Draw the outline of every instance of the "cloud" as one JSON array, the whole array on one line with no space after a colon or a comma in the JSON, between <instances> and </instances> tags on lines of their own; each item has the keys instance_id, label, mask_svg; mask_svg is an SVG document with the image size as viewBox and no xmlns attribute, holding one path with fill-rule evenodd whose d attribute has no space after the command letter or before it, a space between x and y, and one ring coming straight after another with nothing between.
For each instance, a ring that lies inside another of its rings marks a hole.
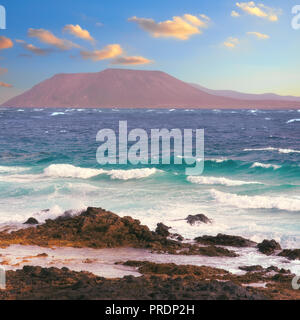
<instances>
[{"instance_id":1,"label":"cloud","mask_svg":"<svg viewBox=\"0 0 300 320\"><path fill-rule=\"evenodd\" d=\"M240 14L236 11L234 10L231 12L231 16L234 17L240 17Z\"/></svg>"},{"instance_id":2,"label":"cloud","mask_svg":"<svg viewBox=\"0 0 300 320\"><path fill-rule=\"evenodd\" d=\"M254 1L249 1L251 2L237 2L236 5L239 8L243 11L250 15L252 15L269 20L270 21L274 22L278 21L279 17L278 19L279 14L281 14L281 10L268 7L262 4L258 4L256 5Z\"/></svg>"},{"instance_id":3,"label":"cloud","mask_svg":"<svg viewBox=\"0 0 300 320\"><path fill-rule=\"evenodd\" d=\"M90 35L89 31L87 30L82 29L80 25L76 25L68 24L70 25L66 25L63 29L63 32L67 32L78 38L89 41L93 43L95 42L94 38Z\"/></svg>"},{"instance_id":4,"label":"cloud","mask_svg":"<svg viewBox=\"0 0 300 320\"><path fill-rule=\"evenodd\" d=\"M0 75L2 75L6 73L7 73L8 69L4 68L1 68L0 66Z\"/></svg>"},{"instance_id":5,"label":"cloud","mask_svg":"<svg viewBox=\"0 0 300 320\"><path fill-rule=\"evenodd\" d=\"M12 48L13 47L13 43L12 40L4 36L0 36L0 50Z\"/></svg>"},{"instance_id":6,"label":"cloud","mask_svg":"<svg viewBox=\"0 0 300 320\"><path fill-rule=\"evenodd\" d=\"M79 48L80 46L68 40L58 38L51 32L47 30L43 29L34 29L30 28L28 31L28 36L30 37L34 37L36 38L43 43L53 46L61 50L68 50L74 47Z\"/></svg>"},{"instance_id":7,"label":"cloud","mask_svg":"<svg viewBox=\"0 0 300 320\"><path fill-rule=\"evenodd\" d=\"M190 14L184 14L182 17L178 16L174 16L172 20L168 20L161 22L156 22L152 19L133 17L127 20L135 22L144 30L150 33L154 38L163 37L171 37L176 38L182 40L187 40L193 35L202 33L201 28L206 28L210 19L204 15L195 16Z\"/></svg>"},{"instance_id":8,"label":"cloud","mask_svg":"<svg viewBox=\"0 0 300 320\"><path fill-rule=\"evenodd\" d=\"M16 40L16 42L20 44L24 49L29 51L37 55L42 56L49 54L52 50L48 48L48 49L39 48L31 44L29 44L22 40Z\"/></svg>"},{"instance_id":9,"label":"cloud","mask_svg":"<svg viewBox=\"0 0 300 320\"><path fill-rule=\"evenodd\" d=\"M263 34L259 32L247 32L248 35L252 35L258 38L259 39L263 40L271 38L270 37L270 36L266 34Z\"/></svg>"},{"instance_id":10,"label":"cloud","mask_svg":"<svg viewBox=\"0 0 300 320\"><path fill-rule=\"evenodd\" d=\"M123 49L122 48L119 44L112 44L108 45L101 50L87 51L81 51L80 53L83 59L90 59L94 61L98 61L102 60L115 58L123 53Z\"/></svg>"},{"instance_id":11,"label":"cloud","mask_svg":"<svg viewBox=\"0 0 300 320\"><path fill-rule=\"evenodd\" d=\"M127 57L121 57L117 58L112 61L112 64L123 65L135 65L148 64L153 62L153 61L148 59L141 56L131 56Z\"/></svg>"},{"instance_id":12,"label":"cloud","mask_svg":"<svg viewBox=\"0 0 300 320\"><path fill-rule=\"evenodd\" d=\"M232 49L236 47L239 43L239 39L238 38L230 37L222 44L226 47Z\"/></svg>"},{"instance_id":13,"label":"cloud","mask_svg":"<svg viewBox=\"0 0 300 320\"><path fill-rule=\"evenodd\" d=\"M0 81L0 87L10 88L14 87L10 84L8 84Z\"/></svg>"}]
</instances>

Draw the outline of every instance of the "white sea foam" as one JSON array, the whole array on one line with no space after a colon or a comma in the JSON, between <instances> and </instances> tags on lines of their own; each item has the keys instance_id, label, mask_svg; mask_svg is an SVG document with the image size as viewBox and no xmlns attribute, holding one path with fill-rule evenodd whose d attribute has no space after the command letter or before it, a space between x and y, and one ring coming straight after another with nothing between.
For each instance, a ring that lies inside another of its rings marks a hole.
<instances>
[{"instance_id":1,"label":"white sea foam","mask_svg":"<svg viewBox=\"0 0 300 320\"><path fill-rule=\"evenodd\" d=\"M216 185L234 186L238 186L250 184L263 184L259 182L243 181L237 180L233 180L223 177L214 177L196 176L191 176L187 177L187 179L189 182L197 184Z\"/></svg>"},{"instance_id":2,"label":"white sea foam","mask_svg":"<svg viewBox=\"0 0 300 320\"><path fill-rule=\"evenodd\" d=\"M22 167L16 167L4 166L0 166L0 174L3 173L15 173L22 172L29 169Z\"/></svg>"},{"instance_id":3,"label":"white sea foam","mask_svg":"<svg viewBox=\"0 0 300 320\"><path fill-rule=\"evenodd\" d=\"M264 148L250 148L242 150L244 151L248 151L246 152L253 151L274 151L285 154L292 153L300 153L300 151L298 150L291 149L287 149L271 147L268 147Z\"/></svg>"},{"instance_id":4,"label":"white sea foam","mask_svg":"<svg viewBox=\"0 0 300 320\"><path fill-rule=\"evenodd\" d=\"M122 180L139 179L146 178L160 171L154 168L144 168L142 169L122 170L115 170L107 171L106 174L110 176L112 180Z\"/></svg>"},{"instance_id":5,"label":"white sea foam","mask_svg":"<svg viewBox=\"0 0 300 320\"><path fill-rule=\"evenodd\" d=\"M289 261L278 256L267 256L258 252L256 248L232 248L238 255L238 257L228 258L198 256L174 255L167 255L152 253L148 250L143 249L125 248L92 249L90 248L43 248L36 246L13 245L8 248L1 248L0 253L8 263L6 270L15 270L21 268L25 265L48 267L55 266L59 268L66 267L75 271L84 271L91 272L99 276L109 278L119 278L127 275L140 276L140 274L133 268L123 266L115 263L119 261L135 260L142 261L150 261L158 263L175 263L179 265L185 265L208 266L216 268L223 269L235 274L243 274L244 272L239 269L241 266L260 265L265 268L273 265L279 268L286 268L290 269L292 273L299 274L300 268L298 261ZM37 255L42 253L48 254L47 258L37 257ZM85 263L88 258L91 263Z\"/></svg>"},{"instance_id":6,"label":"white sea foam","mask_svg":"<svg viewBox=\"0 0 300 320\"><path fill-rule=\"evenodd\" d=\"M214 189L210 191L211 194L218 202L239 208L244 209L276 209L290 211L300 211L300 200L295 198L278 196L280 197L270 196L252 196L240 195L229 193L225 193Z\"/></svg>"},{"instance_id":7,"label":"white sea foam","mask_svg":"<svg viewBox=\"0 0 300 320\"><path fill-rule=\"evenodd\" d=\"M62 112L53 112L51 115L52 116L63 115L66 113Z\"/></svg>"},{"instance_id":8,"label":"white sea foam","mask_svg":"<svg viewBox=\"0 0 300 320\"><path fill-rule=\"evenodd\" d=\"M93 177L104 173L105 171L101 169L97 169L85 168L78 167L68 164L54 164L44 169L44 174L46 177L65 178L75 178L88 179Z\"/></svg>"},{"instance_id":9,"label":"white sea foam","mask_svg":"<svg viewBox=\"0 0 300 320\"><path fill-rule=\"evenodd\" d=\"M292 119L286 122L287 124L295 122L299 122L300 120L300 119Z\"/></svg>"},{"instance_id":10,"label":"white sea foam","mask_svg":"<svg viewBox=\"0 0 300 320\"><path fill-rule=\"evenodd\" d=\"M210 158L212 159L208 159L206 160L218 163L221 163L229 161L229 159L225 158L218 158L220 159Z\"/></svg>"},{"instance_id":11,"label":"white sea foam","mask_svg":"<svg viewBox=\"0 0 300 320\"><path fill-rule=\"evenodd\" d=\"M32 215L31 216L37 219L40 223L44 222L48 219L56 219L56 218L61 216L64 214L66 214L70 216L75 216L87 209L87 208L88 207L81 203L76 203L76 207L75 207L71 210L66 211L62 209L59 205L55 205L50 208L51 209L43 210ZM75 203L73 203L73 206L75 206Z\"/></svg>"},{"instance_id":12,"label":"white sea foam","mask_svg":"<svg viewBox=\"0 0 300 320\"><path fill-rule=\"evenodd\" d=\"M280 165L266 164L258 162L256 162L252 164L251 168L254 168L259 167L264 168L266 169L271 168L275 170L279 169L280 168L282 167Z\"/></svg>"},{"instance_id":13,"label":"white sea foam","mask_svg":"<svg viewBox=\"0 0 300 320\"><path fill-rule=\"evenodd\" d=\"M63 178L75 178L88 179L100 175L104 174L110 176L114 180L122 180L139 179L146 178L158 172L159 170L152 168L147 168L127 170L108 170L98 169L84 168L78 167L68 164L54 164L47 167L44 171L44 175L48 177Z\"/></svg>"}]
</instances>

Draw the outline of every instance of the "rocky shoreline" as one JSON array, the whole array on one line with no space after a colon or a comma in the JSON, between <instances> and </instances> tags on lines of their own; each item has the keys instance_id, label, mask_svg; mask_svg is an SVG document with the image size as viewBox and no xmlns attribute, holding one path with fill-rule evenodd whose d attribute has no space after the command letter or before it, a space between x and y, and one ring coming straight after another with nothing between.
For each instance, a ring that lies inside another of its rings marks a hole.
<instances>
[{"instance_id":1,"label":"rocky shoreline","mask_svg":"<svg viewBox=\"0 0 300 320\"><path fill-rule=\"evenodd\" d=\"M7 290L0 290L0 299L147 299L151 300L188 299L212 300L221 299L227 300L244 299L249 300L280 299L300 299L300 290L293 290L291 283L294 276L288 269L272 266L265 268L259 265L240 266L241 274L233 274L225 270L206 266L184 265L179 265L172 263L156 263L148 261L121 261L117 263L130 268L142 275L138 277L130 276L113 279L100 277L88 272L76 272L64 267L60 269L55 267L49 268L37 266L24 266L23 269L7 271ZM128 248L147 249L154 253L172 255L208 257L236 258L238 255L234 248L253 248L267 256L277 256L292 260L300 259L300 250L282 250L279 244L274 240L265 240L259 244L241 237L220 234L216 236L200 236L191 241L186 241L180 234L171 234L170 228L159 222L155 231L151 231L147 226L141 225L140 221L127 217L121 217L111 212L98 208L89 208L79 215L73 216L67 213L54 220L47 220L41 225L34 218L26 221L28 227L15 231L0 231L0 248L8 248L13 245L34 246L49 248L59 247L68 248L91 248L95 249L112 248ZM213 223L205 215L188 216L185 223ZM5 259L0 257L0 265L5 265Z\"/></svg>"}]
</instances>

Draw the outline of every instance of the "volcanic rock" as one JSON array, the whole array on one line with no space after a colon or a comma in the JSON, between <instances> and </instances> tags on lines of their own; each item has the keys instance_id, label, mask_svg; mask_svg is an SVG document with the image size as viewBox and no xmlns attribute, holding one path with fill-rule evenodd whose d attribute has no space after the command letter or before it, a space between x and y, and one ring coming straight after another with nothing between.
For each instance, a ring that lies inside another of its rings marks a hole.
<instances>
[{"instance_id":1,"label":"volcanic rock","mask_svg":"<svg viewBox=\"0 0 300 320\"><path fill-rule=\"evenodd\" d=\"M152 272L148 269L150 273L137 278L130 276L125 277L121 279L107 279L95 276L87 272L75 272L65 268L60 269L56 268L47 268L25 266L22 270L12 271L7 271L7 290L0 290L0 299L3 300L77 300L108 300L115 299L122 300L126 299L135 300L261 300L266 299L265 295L250 288L245 288L230 281L222 282L214 280L211 281L199 280L205 272L203 268L198 267L164 266L157 266L158 272ZM172 269L175 270L175 275L168 275ZM223 271L215 271L211 270L212 274ZM193 274L187 274L191 270ZM150 268L155 269L155 265ZM163 274L159 272L168 272Z\"/></svg>"},{"instance_id":2,"label":"volcanic rock","mask_svg":"<svg viewBox=\"0 0 300 320\"><path fill-rule=\"evenodd\" d=\"M258 244L257 246L260 252L266 255L270 255L274 254L276 250L281 250L281 247L279 243L278 243L274 240L264 240L264 241Z\"/></svg>"},{"instance_id":3,"label":"volcanic rock","mask_svg":"<svg viewBox=\"0 0 300 320\"><path fill-rule=\"evenodd\" d=\"M218 234L217 236L209 236L207 235L200 237L195 238L195 241L202 244L209 245L220 245L224 246L241 247L252 247L256 245L256 243L252 241L239 236L234 236L222 234Z\"/></svg>"},{"instance_id":4,"label":"volcanic rock","mask_svg":"<svg viewBox=\"0 0 300 320\"><path fill-rule=\"evenodd\" d=\"M287 249L283 250L283 251L279 253L279 256L285 257L291 260L300 260L300 249Z\"/></svg>"},{"instance_id":5,"label":"volcanic rock","mask_svg":"<svg viewBox=\"0 0 300 320\"><path fill-rule=\"evenodd\" d=\"M212 223L212 221L207 217L203 214L199 214L195 215L189 215L185 220L191 225L193 225L198 222L205 223L205 224Z\"/></svg>"},{"instance_id":6,"label":"volcanic rock","mask_svg":"<svg viewBox=\"0 0 300 320\"><path fill-rule=\"evenodd\" d=\"M23 224L31 225L35 225L39 224L39 223L35 218L31 217Z\"/></svg>"}]
</instances>

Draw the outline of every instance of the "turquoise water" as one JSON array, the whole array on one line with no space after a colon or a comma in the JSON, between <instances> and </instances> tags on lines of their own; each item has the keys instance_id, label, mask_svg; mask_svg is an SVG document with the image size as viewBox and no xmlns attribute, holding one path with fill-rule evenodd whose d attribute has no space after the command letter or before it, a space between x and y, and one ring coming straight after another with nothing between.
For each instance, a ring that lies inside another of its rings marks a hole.
<instances>
[{"instance_id":1,"label":"turquoise water","mask_svg":"<svg viewBox=\"0 0 300 320\"><path fill-rule=\"evenodd\" d=\"M162 110L36 109L2 109L0 111L0 224L20 223L32 215L41 221L61 214L66 210L78 211L88 206L100 206L122 215L131 215L154 229L157 222L164 222L185 236L190 237L221 232L245 236L257 241L266 238L275 238L285 247L300 247L300 132L299 111L215 110ZM155 128L205 129L205 166L203 175L196 177L185 176L185 165L112 165L101 167L96 160L96 151L100 144L96 140L97 131L104 128L118 129L119 120L127 120L129 129L142 128L148 131ZM189 214L204 213L215 221L212 225L190 227L182 219Z\"/></svg>"}]
</instances>

